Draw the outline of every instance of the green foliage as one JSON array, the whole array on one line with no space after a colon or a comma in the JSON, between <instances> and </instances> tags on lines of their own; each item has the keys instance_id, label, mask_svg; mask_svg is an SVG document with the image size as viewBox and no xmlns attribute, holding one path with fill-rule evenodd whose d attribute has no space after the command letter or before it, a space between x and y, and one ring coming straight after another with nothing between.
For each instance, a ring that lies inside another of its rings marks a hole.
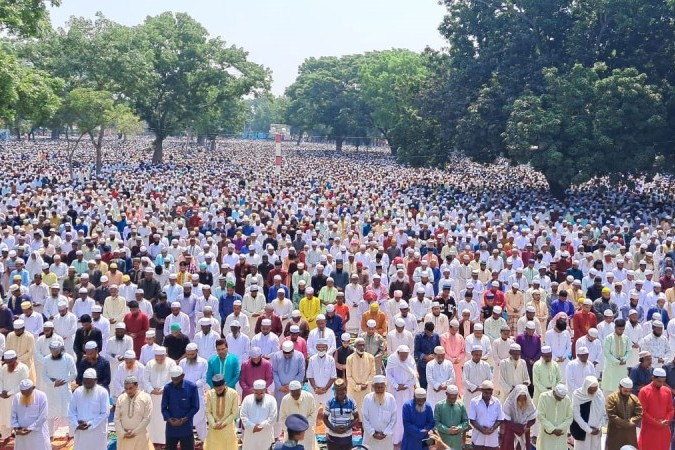
<instances>
[{"instance_id":1,"label":"green foliage","mask_svg":"<svg viewBox=\"0 0 675 450\"><path fill-rule=\"evenodd\" d=\"M47 9L47 5L56 6L60 6L61 0L0 0L0 31L23 36L35 36L49 26L49 15Z\"/></svg>"},{"instance_id":2,"label":"green foliage","mask_svg":"<svg viewBox=\"0 0 675 450\"><path fill-rule=\"evenodd\" d=\"M251 133L268 133L270 129L270 125L274 123L285 123L287 115L287 110L289 106L289 99L284 96L275 97L266 95L251 99L245 100L245 106L247 110L247 126Z\"/></svg>"}]
</instances>

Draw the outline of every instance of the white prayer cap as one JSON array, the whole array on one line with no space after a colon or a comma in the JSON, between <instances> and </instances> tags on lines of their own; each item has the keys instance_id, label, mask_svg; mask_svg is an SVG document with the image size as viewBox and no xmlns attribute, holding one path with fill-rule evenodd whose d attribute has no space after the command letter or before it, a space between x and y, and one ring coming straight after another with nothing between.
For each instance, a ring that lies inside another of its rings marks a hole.
<instances>
[{"instance_id":1,"label":"white prayer cap","mask_svg":"<svg viewBox=\"0 0 675 450\"><path fill-rule=\"evenodd\" d=\"M373 385L374 384L381 383L386 383L386 377L383 375L375 375L372 380Z\"/></svg>"},{"instance_id":2,"label":"white prayer cap","mask_svg":"<svg viewBox=\"0 0 675 450\"><path fill-rule=\"evenodd\" d=\"M32 380L28 379L24 379L20 382L19 386L21 391L29 390L30 389L34 387Z\"/></svg>"},{"instance_id":3,"label":"white prayer cap","mask_svg":"<svg viewBox=\"0 0 675 450\"><path fill-rule=\"evenodd\" d=\"M494 389L494 385L492 381L488 380L483 380L485 381L482 381L479 387L479 389Z\"/></svg>"},{"instance_id":4,"label":"white prayer cap","mask_svg":"<svg viewBox=\"0 0 675 450\"><path fill-rule=\"evenodd\" d=\"M662 317L660 313L654 313L652 316L652 322L655 321L659 321L663 318Z\"/></svg>"},{"instance_id":5,"label":"white prayer cap","mask_svg":"<svg viewBox=\"0 0 675 450\"><path fill-rule=\"evenodd\" d=\"M459 327L459 323L456 319L452 319L449 324L450 326L455 328Z\"/></svg>"},{"instance_id":6,"label":"white prayer cap","mask_svg":"<svg viewBox=\"0 0 675 450\"><path fill-rule=\"evenodd\" d=\"M292 341L288 340L289 341L284 341L282 345L282 351L285 353L289 353L293 351L294 351L294 345Z\"/></svg>"},{"instance_id":7,"label":"white prayer cap","mask_svg":"<svg viewBox=\"0 0 675 450\"><path fill-rule=\"evenodd\" d=\"M249 353L251 358L257 358L261 357L262 353L260 347L255 346L251 348L250 353Z\"/></svg>"},{"instance_id":8,"label":"white prayer cap","mask_svg":"<svg viewBox=\"0 0 675 450\"><path fill-rule=\"evenodd\" d=\"M123 322L119 322L115 324L115 328L116 330L119 329L126 330L126 326Z\"/></svg>"},{"instance_id":9,"label":"white prayer cap","mask_svg":"<svg viewBox=\"0 0 675 450\"><path fill-rule=\"evenodd\" d=\"M620 380L620 386L626 388L631 388L631 390L633 386L633 382L631 378L627 377L626 377Z\"/></svg>"},{"instance_id":10,"label":"white prayer cap","mask_svg":"<svg viewBox=\"0 0 675 450\"><path fill-rule=\"evenodd\" d=\"M92 309L93 314L94 312L101 313L102 311L102 307L99 305L94 305L93 304Z\"/></svg>"},{"instance_id":11,"label":"white prayer cap","mask_svg":"<svg viewBox=\"0 0 675 450\"><path fill-rule=\"evenodd\" d=\"M132 350L127 350L124 354L124 359L135 359L136 357L135 352Z\"/></svg>"},{"instance_id":12,"label":"white prayer cap","mask_svg":"<svg viewBox=\"0 0 675 450\"><path fill-rule=\"evenodd\" d=\"M408 309L409 307L409 306L407 302L403 300L402 299L399 303L399 309Z\"/></svg>"},{"instance_id":13,"label":"white prayer cap","mask_svg":"<svg viewBox=\"0 0 675 450\"><path fill-rule=\"evenodd\" d=\"M614 315L614 313L610 310L612 309L606 309L603 313L604 316L607 317L613 317Z\"/></svg>"},{"instance_id":14,"label":"white prayer cap","mask_svg":"<svg viewBox=\"0 0 675 450\"><path fill-rule=\"evenodd\" d=\"M548 353L552 353L552 350L550 346L546 345L547 346L542 346L541 351L541 353L545 353L548 354Z\"/></svg>"},{"instance_id":15,"label":"white prayer cap","mask_svg":"<svg viewBox=\"0 0 675 450\"><path fill-rule=\"evenodd\" d=\"M440 346L436 346L434 349L434 354L443 355L446 353L444 347Z\"/></svg>"},{"instance_id":16,"label":"white prayer cap","mask_svg":"<svg viewBox=\"0 0 675 450\"><path fill-rule=\"evenodd\" d=\"M108 277L104 275L104 277L103 275L100 279L101 282L106 282L108 281ZM150 270L152 270L151 268Z\"/></svg>"},{"instance_id":17,"label":"white prayer cap","mask_svg":"<svg viewBox=\"0 0 675 450\"><path fill-rule=\"evenodd\" d=\"M50 342L49 347L51 349L60 349L62 346L62 344L60 340L57 340L55 339Z\"/></svg>"},{"instance_id":18,"label":"white prayer cap","mask_svg":"<svg viewBox=\"0 0 675 450\"><path fill-rule=\"evenodd\" d=\"M143 289L136 289L135 294L144 294L144 293Z\"/></svg>"},{"instance_id":19,"label":"white prayer cap","mask_svg":"<svg viewBox=\"0 0 675 450\"><path fill-rule=\"evenodd\" d=\"M653 375L655 377L666 377L666 373L664 369L662 368L656 368L655 370L654 368Z\"/></svg>"},{"instance_id":20,"label":"white prayer cap","mask_svg":"<svg viewBox=\"0 0 675 450\"><path fill-rule=\"evenodd\" d=\"M330 304L326 306L326 312L334 312L335 310L335 309L334 305Z\"/></svg>"},{"instance_id":21,"label":"white prayer cap","mask_svg":"<svg viewBox=\"0 0 675 450\"><path fill-rule=\"evenodd\" d=\"M526 307L526 312L528 312L535 313L536 311L535 307L531 305L530 305Z\"/></svg>"},{"instance_id":22,"label":"white prayer cap","mask_svg":"<svg viewBox=\"0 0 675 450\"><path fill-rule=\"evenodd\" d=\"M587 305L591 306L593 305L593 301L592 300L587 298L583 301L583 305Z\"/></svg>"},{"instance_id":23,"label":"white prayer cap","mask_svg":"<svg viewBox=\"0 0 675 450\"><path fill-rule=\"evenodd\" d=\"M254 381L253 385L253 389L256 390L266 390L267 386L265 381L261 379Z\"/></svg>"},{"instance_id":24,"label":"white prayer cap","mask_svg":"<svg viewBox=\"0 0 675 450\"><path fill-rule=\"evenodd\" d=\"M96 369L91 368L84 370L83 378L86 379L97 379L97 374L95 370Z\"/></svg>"},{"instance_id":25,"label":"white prayer cap","mask_svg":"<svg viewBox=\"0 0 675 450\"><path fill-rule=\"evenodd\" d=\"M401 318L397 318L395 321L395 326L398 327L405 327L405 320Z\"/></svg>"},{"instance_id":26,"label":"white prayer cap","mask_svg":"<svg viewBox=\"0 0 675 450\"><path fill-rule=\"evenodd\" d=\"M186 351L196 351L198 350L198 346L196 343L192 342L186 346Z\"/></svg>"},{"instance_id":27,"label":"white prayer cap","mask_svg":"<svg viewBox=\"0 0 675 450\"><path fill-rule=\"evenodd\" d=\"M54 283L49 287L52 289L60 289L60 285L58 283Z\"/></svg>"},{"instance_id":28,"label":"white prayer cap","mask_svg":"<svg viewBox=\"0 0 675 450\"><path fill-rule=\"evenodd\" d=\"M206 318L201 318L200 320L199 318L198 324L201 326L207 326L212 325L212 321L210 319Z\"/></svg>"},{"instance_id":29,"label":"white prayer cap","mask_svg":"<svg viewBox=\"0 0 675 450\"><path fill-rule=\"evenodd\" d=\"M166 355L167 353L167 351L165 347L159 347L154 350L154 354L155 356L159 356Z\"/></svg>"},{"instance_id":30,"label":"white prayer cap","mask_svg":"<svg viewBox=\"0 0 675 450\"><path fill-rule=\"evenodd\" d=\"M589 352L588 348L581 346L583 347L579 347L576 351L577 355L588 355L589 353Z\"/></svg>"},{"instance_id":31,"label":"white prayer cap","mask_svg":"<svg viewBox=\"0 0 675 450\"><path fill-rule=\"evenodd\" d=\"M3 357L5 360L12 359L16 358L17 356L16 352L13 350L8 350L4 352Z\"/></svg>"},{"instance_id":32,"label":"white prayer cap","mask_svg":"<svg viewBox=\"0 0 675 450\"><path fill-rule=\"evenodd\" d=\"M401 344L397 349L397 353L410 353L410 349L407 345Z\"/></svg>"},{"instance_id":33,"label":"white prayer cap","mask_svg":"<svg viewBox=\"0 0 675 450\"><path fill-rule=\"evenodd\" d=\"M290 333L300 333L300 327L297 325L291 325L290 328Z\"/></svg>"},{"instance_id":34,"label":"white prayer cap","mask_svg":"<svg viewBox=\"0 0 675 450\"><path fill-rule=\"evenodd\" d=\"M94 341L88 341L85 345L85 350L90 350L97 349L97 343Z\"/></svg>"},{"instance_id":35,"label":"white prayer cap","mask_svg":"<svg viewBox=\"0 0 675 450\"><path fill-rule=\"evenodd\" d=\"M48 322L44 322L43 326L43 330L45 328L54 328L54 324L50 321L46 321Z\"/></svg>"},{"instance_id":36,"label":"white prayer cap","mask_svg":"<svg viewBox=\"0 0 675 450\"><path fill-rule=\"evenodd\" d=\"M296 317L301 317L301 313L300 311L296 309L297 310L293 310L292 314L290 315L295 318Z\"/></svg>"},{"instance_id":37,"label":"white prayer cap","mask_svg":"<svg viewBox=\"0 0 675 450\"><path fill-rule=\"evenodd\" d=\"M177 365L174 366L173 365L169 371L169 374L171 378L178 377L184 374L183 368L181 366Z\"/></svg>"},{"instance_id":38,"label":"white prayer cap","mask_svg":"<svg viewBox=\"0 0 675 450\"><path fill-rule=\"evenodd\" d=\"M427 394L426 390L425 389L420 387L421 388L416 388L414 392L414 397L417 398L426 398Z\"/></svg>"},{"instance_id":39,"label":"white prayer cap","mask_svg":"<svg viewBox=\"0 0 675 450\"><path fill-rule=\"evenodd\" d=\"M145 336L146 338L155 337L156 335L156 334L155 330L149 329L151 330L146 331Z\"/></svg>"},{"instance_id":40,"label":"white prayer cap","mask_svg":"<svg viewBox=\"0 0 675 450\"><path fill-rule=\"evenodd\" d=\"M351 335L348 333L343 333L341 336L341 340L344 341L351 341Z\"/></svg>"},{"instance_id":41,"label":"white prayer cap","mask_svg":"<svg viewBox=\"0 0 675 450\"><path fill-rule=\"evenodd\" d=\"M652 327L661 328L665 327L664 326L663 322L662 322L658 320L654 320L656 321L652 321Z\"/></svg>"},{"instance_id":42,"label":"white prayer cap","mask_svg":"<svg viewBox=\"0 0 675 450\"><path fill-rule=\"evenodd\" d=\"M501 306L497 305L498 306L494 306L493 311L495 313L500 314L502 313L502 309Z\"/></svg>"},{"instance_id":43,"label":"white prayer cap","mask_svg":"<svg viewBox=\"0 0 675 450\"><path fill-rule=\"evenodd\" d=\"M511 343L509 347L509 351L521 351L521 347L520 345L516 343Z\"/></svg>"},{"instance_id":44,"label":"white prayer cap","mask_svg":"<svg viewBox=\"0 0 675 450\"><path fill-rule=\"evenodd\" d=\"M471 347L471 352L478 351L483 352L483 347L480 345L476 344Z\"/></svg>"},{"instance_id":45,"label":"white prayer cap","mask_svg":"<svg viewBox=\"0 0 675 450\"><path fill-rule=\"evenodd\" d=\"M566 397L568 393L568 389L567 386L561 383L555 386L554 391L559 397Z\"/></svg>"},{"instance_id":46,"label":"white prayer cap","mask_svg":"<svg viewBox=\"0 0 675 450\"><path fill-rule=\"evenodd\" d=\"M302 389L302 385L299 381L295 380L292 380L289 384L289 390L293 391Z\"/></svg>"},{"instance_id":47,"label":"white prayer cap","mask_svg":"<svg viewBox=\"0 0 675 450\"><path fill-rule=\"evenodd\" d=\"M372 328L376 327L377 324L375 320L371 319L366 322L367 327Z\"/></svg>"},{"instance_id":48,"label":"white prayer cap","mask_svg":"<svg viewBox=\"0 0 675 450\"><path fill-rule=\"evenodd\" d=\"M532 329L532 330L536 329L536 326L534 322L532 321L528 321L526 324L526 328L528 329Z\"/></svg>"},{"instance_id":49,"label":"white prayer cap","mask_svg":"<svg viewBox=\"0 0 675 450\"><path fill-rule=\"evenodd\" d=\"M474 331L483 331L484 328L482 324L480 323L478 323L474 325Z\"/></svg>"},{"instance_id":50,"label":"white prayer cap","mask_svg":"<svg viewBox=\"0 0 675 450\"><path fill-rule=\"evenodd\" d=\"M241 300L236 300L233 302L233 306L242 306L242 304L243 304Z\"/></svg>"},{"instance_id":51,"label":"white prayer cap","mask_svg":"<svg viewBox=\"0 0 675 450\"><path fill-rule=\"evenodd\" d=\"M272 325L272 321L271 320L266 318L267 319L263 319L261 323L261 326L270 326Z\"/></svg>"},{"instance_id":52,"label":"white prayer cap","mask_svg":"<svg viewBox=\"0 0 675 450\"><path fill-rule=\"evenodd\" d=\"M15 329L19 329L24 328L25 324L24 320L20 319L18 319L13 322L13 328Z\"/></svg>"},{"instance_id":53,"label":"white prayer cap","mask_svg":"<svg viewBox=\"0 0 675 450\"><path fill-rule=\"evenodd\" d=\"M649 351L643 350L638 353L638 356L639 358L643 358L651 356L651 353Z\"/></svg>"},{"instance_id":54,"label":"white prayer cap","mask_svg":"<svg viewBox=\"0 0 675 450\"><path fill-rule=\"evenodd\" d=\"M456 385L452 384L450 385L448 385L446 389L446 394L457 395L459 394L459 391Z\"/></svg>"},{"instance_id":55,"label":"white prayer cap","mask_svg":"<svg viewBox=\"0 0 675 450\"><path fill-rule=\"evenodd\" d=\"M596 328L592 328L588 330L588 335L590 335L592 337L597 338L599 333L598 334L598 330Z\"/></svg>"},{"instance_id":56,"label":"white prayer cap","mask_svg":"<svg viewBox=\"0 0 675 450\"><path fill-rule=\"evenodd\" d=\"M317 315L316 319L317 321L322 320L326 320L326 318L324 314L321 314Z\"/></svg>"},{"instance_id":57,"label":"white prayer cap","mask_svg":"<svg viewBox=\"0 0 675 450\"><path fill-rule=\"evenodd\" d=\"M171 309L172 308L180 308L181 306L180 302L175 301L170 304Z\"/></svg>"}]
</instances>

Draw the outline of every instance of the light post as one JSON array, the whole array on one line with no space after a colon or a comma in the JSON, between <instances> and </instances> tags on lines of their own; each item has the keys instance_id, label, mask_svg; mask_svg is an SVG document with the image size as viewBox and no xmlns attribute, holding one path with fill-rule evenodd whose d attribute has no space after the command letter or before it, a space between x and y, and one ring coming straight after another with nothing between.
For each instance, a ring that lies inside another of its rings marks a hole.
<instances>
[{"instance_id":1,"label":"light post","mask_svg":"<svg viewBox=\"0 0 675 450\"><path fill-rule=\"evenodd\" d=\"M281 149L282 135L284 135L286 131L286 128L281 128L280 133L278 131L275 136L275 174L279 177L281 173L282 159Z\"/></svg>"}]
</instances>

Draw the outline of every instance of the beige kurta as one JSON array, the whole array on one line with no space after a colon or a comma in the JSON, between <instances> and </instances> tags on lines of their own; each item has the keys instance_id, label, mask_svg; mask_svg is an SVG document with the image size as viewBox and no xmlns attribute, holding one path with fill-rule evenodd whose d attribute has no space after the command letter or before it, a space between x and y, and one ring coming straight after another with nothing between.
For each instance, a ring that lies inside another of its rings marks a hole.
<instances>
[{"instance_id":1,"label":"beige kurta","mask_svg":"<svg viewBox=\"0 0 675 450\"><path fill-rule=\"evenodd\" d=\"M301 391L300 398L296 401L289 393L284 397L280 404L279 417L279 421L283 426L284 433L286 431L285 422L286 418L292 414L299 414L307 418L309 424L309 428L305 433L305 437L303 441L298 443L303 445L306 450L313 450L317 447L315 435L315 427L318 410L317 404L312 394L305 391Z\"/></svg>"},{"instance_id":2,"label":"beige kurta","mask_svg":"<svg viewBox=\"0 0 675 450\"><path fill-rule=\"evenodd\" d=\"M35 339L32 334L25 332L20 336L17 336L15 332L12 332L7 335L6 342L6 346L5 350L13 350L16 352L19 362L23 363L28 367L29 373L29 377L35 384L36 378L34 363Z\"/></svg>"},{"instance_id":3,"label":"beige kurta","mask_svg":"<svg viewBox=\"0 0 675 450\"><path fill-rule=\"evenodd\" d=\"M346 363L346 371L348 392L348 396L354 399L357 405L357 410L361 410L364 398L371 390L371 386L372 378L376 375L375 362L375 358L370 354L365 352L360 356L355 352L348 357ZM356 385L359 384L366 384L367 386L364 390Z\"/></svg>"},{"instance_id":4,"label":"beige kurta","mask_svg":"<svg viewBox=\"0 0 675 450\"><path fill-rule=\"evenodd\" d=\"M9 372L6 365L0 366L0 392L6 391L10 398L4 399L0 398L0 432L3 432L3 439L6 433L11 429L11 410L12 396L19 392L19 385L22 380L28 377L29 371L28 367L24 364L19 362L12 373Z\"/></svg>"},{"instance_id":5,"label":"beige kurta","mask_svg":"<svg viewBox=\"0 0 675 450\"><path fill-rule=\"evenodd\" d=\"M115 412L115 428L117 435L117 450L153 450L154 446L150 441L148 428L153 408L152 400L148 394L140 390L137 393L132 399L126 393L122 393L117 400ZM124 438L125 432L130 430L135 436L132 438Z\"/></svg>"},{"instance_id":6,"label":"beige kurta","mask_svg":"<svg viewBox=\"0 0 675 450\"><path fill-rule=\"evenodd\" d=\"M111 321L110 330L111 335L113 335L115 326L117 322L123 322L125 316L129 311L124 297L118 295L116 298L111 296L106 298L103 307L102 316ZM116 323L112 323L114 319Z\"/></svg>"},{"instance_id":7,"label":"beige kurta","mask_svg":"<svg viewBox=\"0 0 675 450\"><path fill-rule=\"evenodd\" d=\"M219 397L214 388L207 392L206 397L205 410L208 426L208 430L204 446L204 450L227 450L237 448L237 441L235 425L235 421L238 416L238 410L239 400L237 392L231 388L226 388L223 396ZM226 425L222 428L216 429L216 425Z\"/></svg>"}]
</instances>

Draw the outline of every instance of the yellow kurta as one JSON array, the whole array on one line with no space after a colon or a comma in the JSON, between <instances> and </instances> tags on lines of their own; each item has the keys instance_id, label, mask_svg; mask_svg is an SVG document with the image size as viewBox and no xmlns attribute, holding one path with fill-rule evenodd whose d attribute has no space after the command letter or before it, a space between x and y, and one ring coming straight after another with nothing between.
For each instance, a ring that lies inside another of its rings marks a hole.
<instances>
[{"instance_id":1,"label":"yellow kurta","mask_svg":"<svg viewBox=\"0 0 675 450\"><path fill-rule=\"evenodd\" d=\"M541 426L541 429L536 446L546 450L568 450L567 439L567 434L573 419L572 402L569 395L559 401L554 396L553 391L541 393L537 407L538 413L538 421ZM552 433L556 428L563 431L562 436L556 436Z\"/></svg>"},{"instance_id":2,"label":"yellow kurta","mask_svg":"<svg viewBox=\"0 0 675 450\"><path fill-rule=\"evenodd\" d=\"M371 386L372 380L376 373L374 356L369 353L365 352L360 356L356 353L351 354L346 361L346 371L348 394L349 397L354 399L357 405L357 411L361 410L365 396L371 392ZM367 388L362 390L357 384L367 384Z\"/></svg>"},{"instance_id":3,"label":"yellow kurta","mask_svg":"<svg viewBox=\"0 0 675 450\"><path fill-rule=\"evenodd\" d=\"M311 393L305 391L301 391L300 397L297 401L289 394L285 395L280 404L279 415L279 422L282 424L284 432L286 432L285 422L286 418L292 414L299 414L307 418L309 424L309 428L305 433L305 437L303 441L298 443L303 445L306 450L313 450L317 448L315 434L315 427L318 410L316 401Z\"/></svg>"},{"instance_id":4,"label":"yellow kurta","mask_svg":"<svg viewBox=\"0 0 675 450\"><path fill-rule=\"evenodd\" d=\"M154 450L154 446L150 440L148 428L153 407L152 400L149 394L139 390L132 400L126 393L122 393L117 400L115 412L115 430L117 434L117 450ZM124 438L125 430L130 430L136 435L132 438Z\"/></svg>"},{"instance_id":5,"label":"yellow kurta","mask_svg":"<svg viewBox=\"0 0 675 450\"><path fill-rule=\"evenodd\" d=\"M237 392L233 389L228 387L225 391L223 396L219 397L214 389L209 390L206 396L205 410L208 426L208 430L204 446L204 450L229 450L238 448L235 425L235 421L238 417L239 401ZM225 424L224 428L216 429L215 426Z\"/></svg>"},{"instance_id":6,"label":"yellow kurta","mask_svg":"<svg viewBox=\"0 0 675 450\"><path fill-rule=\"evenodd\" d=\"M305 297L302 298L299 303L299 310L301 314L302 319L306 320L308 324L310 330L316 328L316 318L321 312L321 305L320 301L318 297L312 296L311 298Z\"/></svg>"},{"instance_id":7,"label":"yellow kurta","mask_svg":"<svg viewBox=\"0 0 675 450\"><path fill-rule=\"evenodd\" d=\"M6 346L5 350L13 350L16 352L18 361L23 363L29 368L29 377L34 383L36 380L34 361L35 339L31 333L25 332L20 336L17 336L15 332L10 332L6 338Z\"/></svg>"}]
</instances>

